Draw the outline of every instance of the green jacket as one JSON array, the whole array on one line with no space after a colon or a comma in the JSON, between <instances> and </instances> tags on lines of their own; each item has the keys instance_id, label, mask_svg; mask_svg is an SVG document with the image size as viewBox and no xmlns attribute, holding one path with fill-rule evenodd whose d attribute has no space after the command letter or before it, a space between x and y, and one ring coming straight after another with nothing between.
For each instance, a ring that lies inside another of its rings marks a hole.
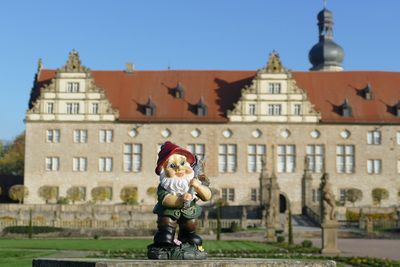
<instances>
[{"instance_id":1,"label":"green jacket","mask_svg":"<svg viewBox=\"0 0 400 267\"><path fill-rule=\"evenodd\" d=\"M155 206L153 210L153 213L157 214L159 216L169 216L177 220L182 217L188 219L193 219L199 217L201 214L202 210L200 206L196 204L196 200L192 201L190 207L186 209L182 208L168 208L163 206L162 203L164 199L169 192L159 185L157 191L158 202Z\"/></svg>"}]
</instances>

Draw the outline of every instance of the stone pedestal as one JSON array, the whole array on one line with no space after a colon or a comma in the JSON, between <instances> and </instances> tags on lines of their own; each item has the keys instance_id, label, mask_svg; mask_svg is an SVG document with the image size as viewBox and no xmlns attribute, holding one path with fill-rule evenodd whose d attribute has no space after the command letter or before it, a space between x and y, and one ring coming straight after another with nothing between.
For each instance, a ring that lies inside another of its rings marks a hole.
<instances>
[{"instance_id":1,"label":"stone pedestal","mask_svg":"<svg viewBox=\"0 0 400 267\"><path fill-rule=\"evenodd\" d=\"M266 230L266 241L269 242L276 242L277 240L275 229L274 227L268 227L267 225Z\"/></svg>"},{"instance_id":2,"label":"stone pedestal","mask_svg":"<svg viewBox=\"0 0 400 267\"><path fill-rule=\"evenodd\" d=\"M326 222L321 224L322 234L322 245L321 254L329 256L337 256L341 253L340 252L337 246L337 231L339 227L339 224L335 221L331 222Z\"/></svg>"},{"instance_id":3,"label":"stone pedestal","mask_svg":"<svg viewBox=\"0 0 400 267\"><path fill-rule=\"evenodd\" d=\"M187 261L183 260L179 261L173 260L129 260L107 259L49 259L44 258L42 259L34 259L32 267L69 267L73 266L80 267L138 267L144 266L157 267L169 267L180 266L185 267L189 266L196 267L223 267L227 266L238 267L286 267L290 266L295 267L336 267L336 261L326 260L319 260L273 259L248 259L242 258L202 260Z\"/></svg>"}]
</instances>

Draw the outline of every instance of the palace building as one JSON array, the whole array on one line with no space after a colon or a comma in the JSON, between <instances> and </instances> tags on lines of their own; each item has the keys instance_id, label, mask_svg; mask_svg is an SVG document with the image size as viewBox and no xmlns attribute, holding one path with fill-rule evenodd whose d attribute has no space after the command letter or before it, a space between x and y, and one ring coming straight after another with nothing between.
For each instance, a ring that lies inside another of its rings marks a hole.
<instances>
[{"instance_id":1,"label":"palace building","mask_svg":"<svg viewBox=\"0 0 400 267\"><path fill-rule=\"evenodd\" d=\"M283 199L290 201L294 213L300 213L304 206L317 203L320 180L323 172L328 172L338 203L352 205L346 201L347 189L354 188L362 191L362 197L354 206L373 206L372 189L384 188L389 196L379 204L383 206L399 205L400 194L400 72L364 71L346 71L342 66L344 51L333 39L333 20L331 11L324 9L318 15L319 41L309 52L311 71L288 71L275 51L271 53L265 66L255 71L192 71L186 70L140 71L127 64L126 70L99 71L87 69L82 63L76 50L71 52L65 65L58 69L45 69L40 62L31 94L30 106L26 114L26 141L25 184L30 192L24 203L45 203L41 193L44 187L53 188L55 197L67 197L75 189L82 195L75 203L92 201L92 192L100 187L107 189L106 203L121 203L120 194L124 187L137 188L138 202L147 205L155 204L155 200L151 193L159 179L154 171L160 145L169 140L188 149L205 160L207 173L213 187L232 205L259 205L261 159L265 159L268 175L276 174ZM304 186L304 172L310 173L309 185Z\"/></svg>"}]
</instances>

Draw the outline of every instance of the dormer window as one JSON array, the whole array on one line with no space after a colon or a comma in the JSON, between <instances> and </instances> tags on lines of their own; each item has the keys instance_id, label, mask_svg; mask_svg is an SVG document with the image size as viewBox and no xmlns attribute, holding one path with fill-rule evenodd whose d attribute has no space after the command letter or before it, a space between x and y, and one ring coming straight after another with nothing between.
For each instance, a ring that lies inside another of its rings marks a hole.
<instances>
[{"instance_id":1,"label":"dormer window","mask_svg":"<svg viewBox=\"0 0 400 267\"><path fill-rule=\"evenodd\" d=\"M199 116L206 116L208 113L208 108L206 104L204 103L204 99L202 96L196 106L196 114Z\"/></svg>"},{"instance_id":2,"label":"dormer window","mask_svg":"<svg viewBox=\"0 0 400 267\"><path fill-rule=\"evenodd\" d=\"M174 97L180 99L184 98L184 89L183 85L179 82L178 83L173 93L174 93Z\"/></svg>"},{"instance_id":3,"label":"dormer window","mask_svg":"<svg viewBox=\"0 0 400 267\"><path fill-rule=\"evenodd\" d=\"M348 100L347 97L342 105L342 116L345 117L351 117L352 115L352 109L349 103L348 104Z\"/></svg>"},{"instance_id":4,"label":"dormer window","mask_svg":"<svg viewBox=\"0 0 400 267\"><path fill-rule=\"evenodd\" d=\"M281 84L279 83L269 83L268 92L268 93L273 94L280 94L281 92Z\"/></svg>"},{"instance_id":5,"label":"dormer window","mask_svg":"<svg viewBox=\"0 0 400 267\"><path fill-rule=\"evenodd\" d=\"M154 102L153 102L151 97L149 97L148 101L145 106L145 115L148 116L154 116L156 113L156 106Z\"/></svg>"},{"instance_id":6,"label":"dormer window","mask_svg":"<svg viewBox=\"0 0 400 267\"><path fill-rule=\"evenodd\" d=\"M70 93L74 93L79 92L79 82L68 82L67 85L67 92Z\"/></svg>"},{"instance_id":7,"label":"dormer window","mask_svg":"<svg viewBox=\"0 0 400 267\"><path fill-rule=\"evenodd\" d=\"M395 113L397 117L400 117L400 99L397 104L395 106Z\"/></svg>"},{"instance_id":8,"label":"dormer window","mask_svg":"<svg viewBox=\"0 0 400 267\"><path fill-rule=\"evenodd\" d=\"M373 98L373 93L372 86L368 83L366 87L363 90L363 94L365 99L368 100L372 100Z\"/></svg>"},{"instance_id":9,"label":"dormer window","mask_svg":"<svg viewBox=\"0 0 400 267\"><path fill-rule=\"evenodd\" d=\"M294 104L293 109L294 109L293 111L294 115L298 115L297 116L301 115L301 104Z\"/></svg>"}]
</instances>

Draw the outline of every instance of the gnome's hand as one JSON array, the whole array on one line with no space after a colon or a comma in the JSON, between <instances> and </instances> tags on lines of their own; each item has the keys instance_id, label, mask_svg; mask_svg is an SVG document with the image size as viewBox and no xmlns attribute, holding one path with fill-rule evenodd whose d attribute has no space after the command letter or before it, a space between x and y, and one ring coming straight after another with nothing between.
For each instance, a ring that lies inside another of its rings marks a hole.
<instances>
[{"instance_id":1,"label":"gnome's hand","mask_svg":"<svg viewBox=\"0 0 400 267\"><path fill-rule=\"evenodd\" d=\"M189 184L189 186L193 187L197 192L197 189L201 186L201 182L197 179L192 179Z\"/></svg>"},{"instance_id":2,"label":"gnome's hand","mask_svg":"<svg viewBox=\"0 0 400 267\"><path fill-rule=\"evenodd\" d=\"M188 202L192 200L193 198L193 196L191 194L187 193L186 193L182 195L182 197L184 201L184 202Z\"/></svg>"}]
</instances>

